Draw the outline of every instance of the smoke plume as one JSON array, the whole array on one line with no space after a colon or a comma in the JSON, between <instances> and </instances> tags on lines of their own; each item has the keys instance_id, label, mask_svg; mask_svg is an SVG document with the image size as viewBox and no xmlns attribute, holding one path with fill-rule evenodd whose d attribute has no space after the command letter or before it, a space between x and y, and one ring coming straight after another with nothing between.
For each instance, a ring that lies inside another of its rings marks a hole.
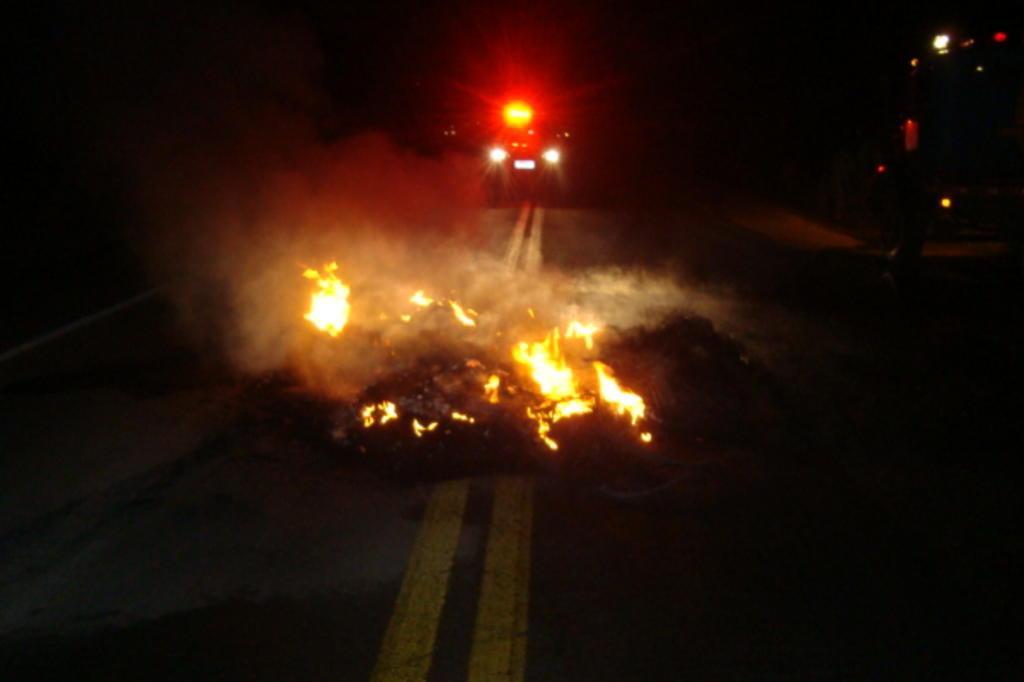
<instances>
[{"instance_id":1,"label":"smoke plume","mask_svg":"<svg viewBox=\"0 0 1024 682\"><path fill-rule=\"evenodd\" d=\"M118 102L117 96L99 98L119 105L115 113L108 109L98 124L117 140L116 155L141 210L137 240L156 282L166 285L187 336L204 348L218 351L243 373L294 370L313 386L339 396L352 396L387 372L443 352L486 360L504 358L517 335L535 333L539 324L559 324L576 316L614 330L649 323L679 305L681 293L670 280L634 272L609 271L524 273L511 270L492 249L480 223L482 169L479 158L451 153L427 157L399 146L381 132L360 132L338 136L325 132L340 106L323 85L323 59L312 31L301 22L265 17L180 13L159 19L145 47L129 39L119 55L178 47L181 54L169 72L157 72L144 100ZM342 335L332 340L303 320L313 285L301 273L336 261L338 275L351 289L352 319ZM418 313L414 325L401 318L409 312L408 296L419 289L438 299L456 300L480 313L472 330L455 323L442 306Z\"/></svg>"}]
</instances>

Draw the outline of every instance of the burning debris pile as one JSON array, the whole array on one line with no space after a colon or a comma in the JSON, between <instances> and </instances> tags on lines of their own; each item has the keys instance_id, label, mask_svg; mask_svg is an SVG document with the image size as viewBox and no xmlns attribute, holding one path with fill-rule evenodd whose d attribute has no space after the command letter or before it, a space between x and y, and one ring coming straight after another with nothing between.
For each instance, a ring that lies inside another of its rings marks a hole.
<instances>
[{"instance_id":1,"label":"burning debris pile","mask_svg":"<svg viewBox=\"0 0 1024 682\"><path fill-rule=\"evenodd\" d=\"M613 495L674 489L678 483L712 496L758 476L760 456L777 442L785 393L763 366L749 359L743 346L716 330L707 319L685 314L679 289L653 275L605 269L567 275L552 268L540 278L496 269L464 268L465 281L438 283L439 278L365 276L348 261L305 268L294 261L290 265L290 308L271 308L288 316L291 363L275 371L254 373L251 428L283 451L296 447L402 480L539 469Z\"/></svg>"},{"instance_id":2,"label":"burning debris pile","mask_svg":"<svg viewBox=\"0 0 1024 682\"><path fill-rule=\"evenodd\" d=\"M338 264L331 262L319 270L307 269L303 276L315 282L304 318L318 331L330 337L332 343L344 343L350 316L375 315L380 319L392 314L401 325L418 325L424 316L448 315L448 322L480 337L472 344L476 357L454 357L452 346L439 347L435 356L390 372L382 367L381 378L338 414L333 436L339 440L359 439L369 430L405 431L413 439L440 438L465 429L489 429L512 422L528 432L531 440L549 450L559 450L558 432L564 424L588 415L603 414L641 445L653 443L652 419L646 399L620 382L611 366L600 355L597 341L603 331L599 322L571 319L561 324L545 323L533 308L523 309L514 324L479 325L482 314L455 299L432 296L422 289L409 293L401 310L388 312L356 311L357 304L349 302L351 288L338 277Z\"/></svg>"}]
</instances>

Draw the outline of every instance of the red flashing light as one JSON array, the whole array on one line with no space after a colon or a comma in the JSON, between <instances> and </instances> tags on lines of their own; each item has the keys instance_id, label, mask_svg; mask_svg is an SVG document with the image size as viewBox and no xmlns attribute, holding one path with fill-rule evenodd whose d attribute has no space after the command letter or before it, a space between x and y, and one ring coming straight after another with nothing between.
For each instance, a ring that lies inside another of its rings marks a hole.
<instances>
[{"instance_id":1,"label":"red flashing light","mask_svg":"<svg viewBox=\"0 0 1024 682\"><path fill-rule=\"evenodd\" d=\"M1000 31L994 33L992 37L994 42L999 43L1005 42L1008 38L1008 34L1004 32Z\"/></svg>"},{"instance_id":2,"label":"red flashing light","mask_svg":"<svg viewBox=\"0 0 1024 682\"><path fill-rule=\"evenodd\" d=\"M531 107L524 102L518 100L510 102L504 107L503 114L506 124L513 127L523 127L531 122L533 115L533 111Z\"/></svg>"},{"instance_id":3,"label":"red flashing light","mask_svg":"<svg viewBox=\"0 0 1024 682\"><path fill-rule=\"evenodd\" d=\"M904 124L903 128L904 136L904 147L905 151L914 151L918 149L919 135L919 124L913 119L907 119Z\"/></svg>"}]
</instances>

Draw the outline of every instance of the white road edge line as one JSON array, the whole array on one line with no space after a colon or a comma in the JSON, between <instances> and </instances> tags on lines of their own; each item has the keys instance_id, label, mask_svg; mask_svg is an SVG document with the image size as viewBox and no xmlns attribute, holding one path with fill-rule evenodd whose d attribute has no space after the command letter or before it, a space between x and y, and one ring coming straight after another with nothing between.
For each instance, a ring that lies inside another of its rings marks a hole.
<instances>
[{"instance_id":1,"label":"white road edge line","mask_svg":"<svg viewBox=\"0 0 1024 682\"><path fill-rule=\"evenodd\" d=\"M66 335L99 320L129 308L153 297L162 291L164 287L160 286L141 293L114 305L70 323L27 342L0 353L0 364L36 348Z\"/></svg>"}]
</instances>

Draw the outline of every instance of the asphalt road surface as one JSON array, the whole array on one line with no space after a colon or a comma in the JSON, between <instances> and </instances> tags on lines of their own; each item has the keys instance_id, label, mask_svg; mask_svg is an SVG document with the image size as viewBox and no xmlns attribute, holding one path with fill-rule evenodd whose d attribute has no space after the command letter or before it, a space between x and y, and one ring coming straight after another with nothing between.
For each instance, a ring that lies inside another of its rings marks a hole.
<instances>
[{"instance_id":1,"label":"asphalt road surface","mask_svg":"<svg viewBox=\"0 0 1024 682\"><path fill-rule=\"evenodd\" d=\"M1020 602L1013 589L1022 564L1020 524L1021 287L997 256L947 250L927 258L920 288L899 301L881 279L879 255L857 238L773 208L707 196L655 210L601 210L532 206L491 209L482 217L481 243L516 269L658 266L673 272L687 293L686 311L665 342L686 369L677 396L691 417L661 448L667 464L581 458L570 465L447 466L443 459L399 475L364 458L338 455L309 399L268 378L240 378L180 340L169 307L156 292L36 344L20 338L0 365L0 636L0 678L15 680L472 680L1020 679Z\"/></svg>"}]
</instances>

